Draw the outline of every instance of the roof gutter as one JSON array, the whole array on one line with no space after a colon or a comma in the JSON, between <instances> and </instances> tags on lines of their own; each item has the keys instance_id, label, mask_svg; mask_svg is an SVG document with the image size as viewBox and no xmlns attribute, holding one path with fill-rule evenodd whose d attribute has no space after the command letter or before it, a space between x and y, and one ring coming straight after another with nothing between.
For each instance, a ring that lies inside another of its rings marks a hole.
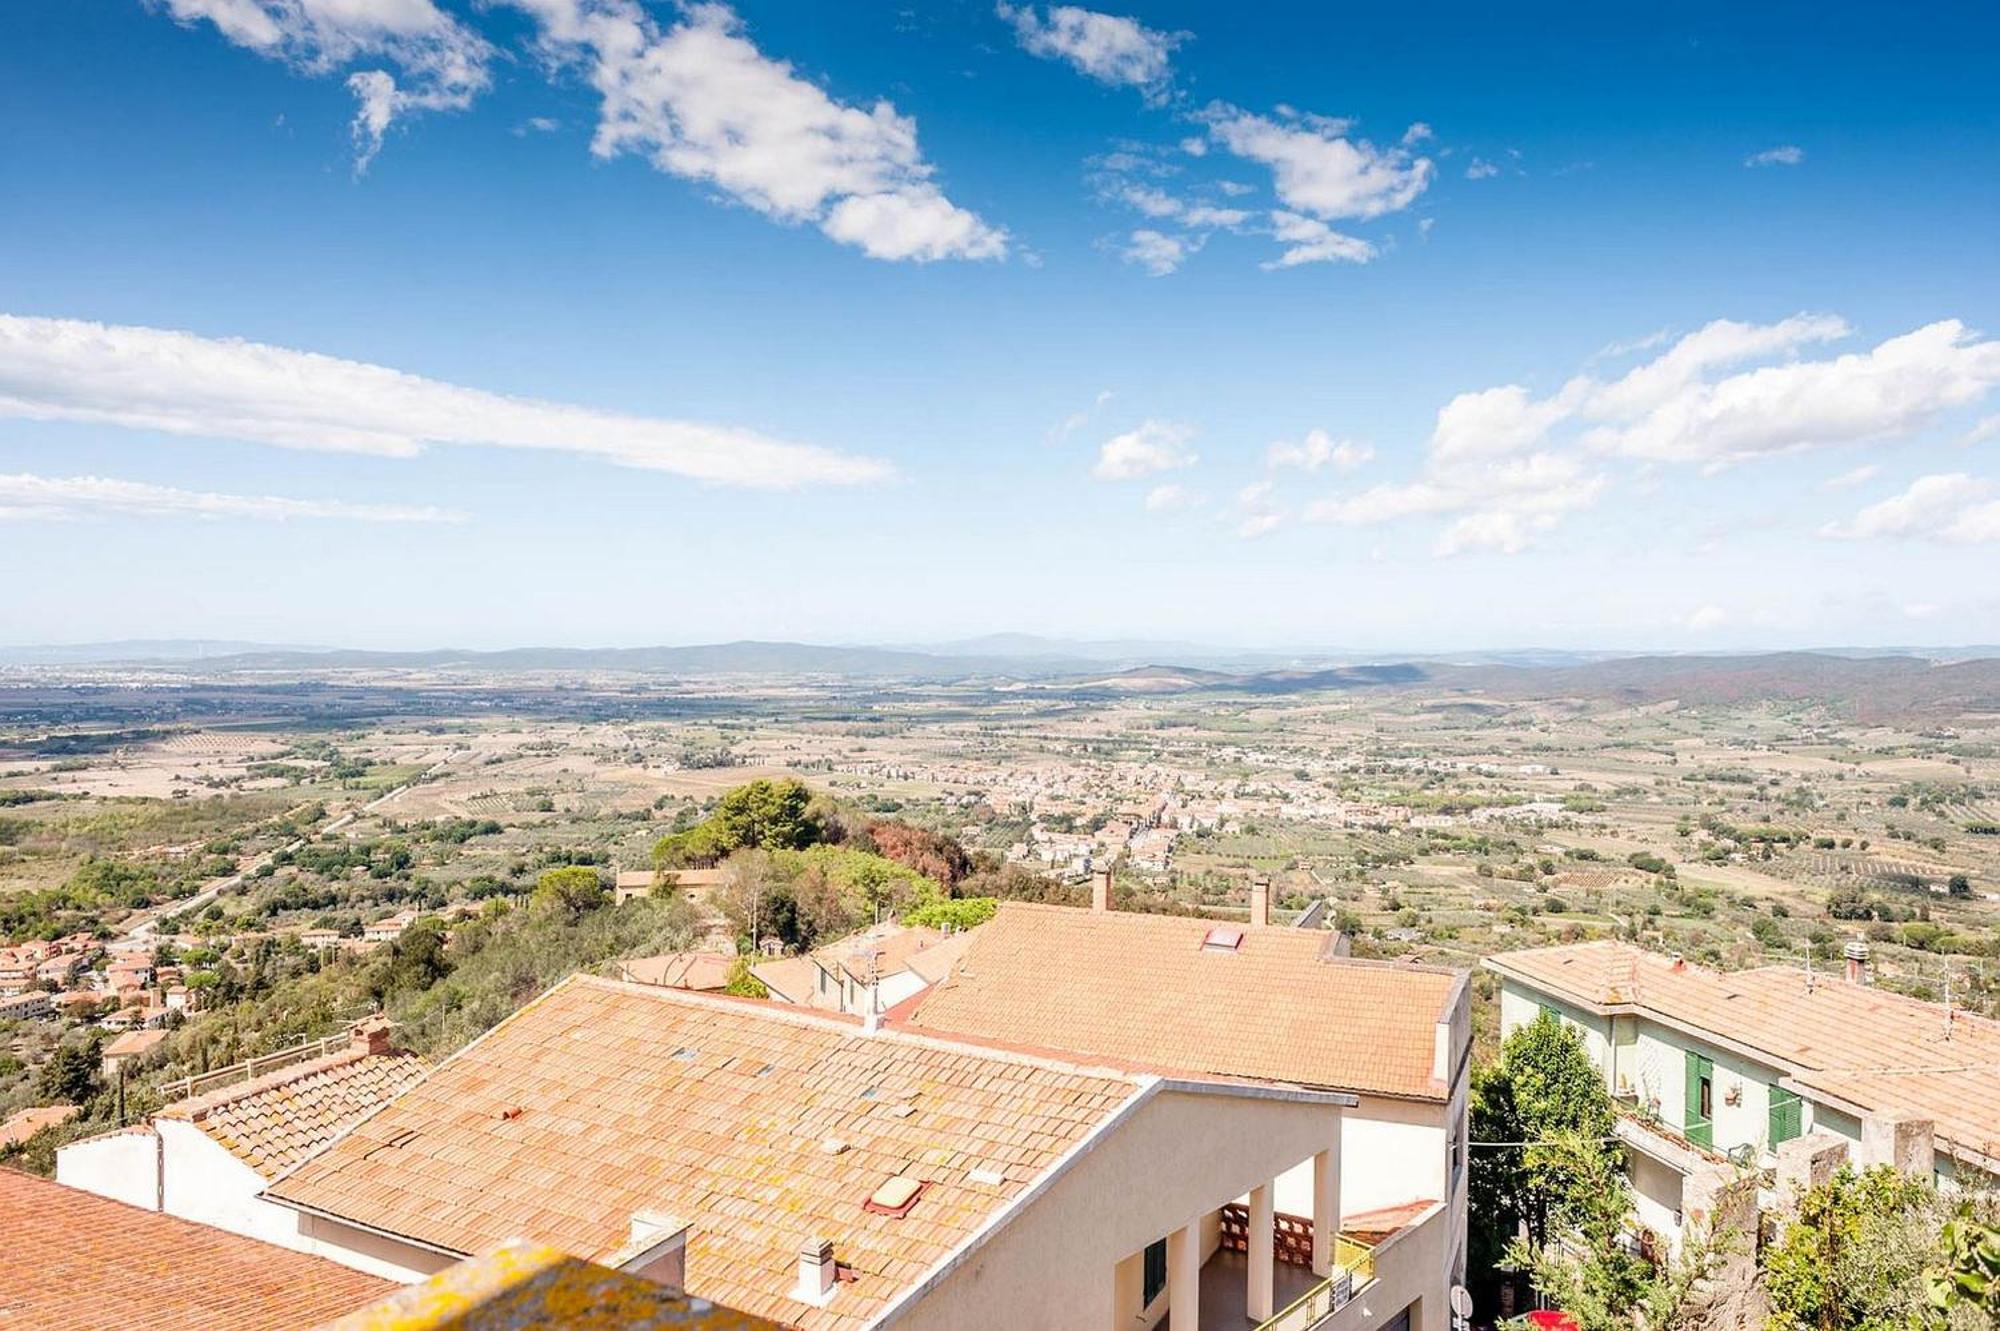
<instances>
[{"instance_id":1,"label":"roof gutter","mask_svg":"<svg viewBox=\"0 0 2000 1331\"><path fill-rule=\"evenodd\" d=\"M384 1238L457 1261L471 1257L471 1253L446 1247L304 1203L273 1194L268 1189L255 1194L258 1198L316 1218L322 1219Z\"/></svg>"}]
</instances>

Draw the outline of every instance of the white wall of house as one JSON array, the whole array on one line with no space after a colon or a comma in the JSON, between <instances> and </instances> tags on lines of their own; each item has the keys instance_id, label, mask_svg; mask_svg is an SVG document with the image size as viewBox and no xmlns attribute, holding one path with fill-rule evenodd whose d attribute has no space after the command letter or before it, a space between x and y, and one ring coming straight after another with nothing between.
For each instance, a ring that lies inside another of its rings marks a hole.
<instances>
[{"instance_id":1,"label":"white wall of house","mask_svg":"<svg viewBox=\"0 0 2000 1331\"><path fill-rule=\"evenodd\" d=\"M1212 1250L1211 1212L1340 1140L1334 1116L1326 1107L1267 1099L1162 1091L1089 1147L1034 1202L939 1276L931 1289L887 1324L919 1330L991 1326L1127 1328L1139 1323L1130 1259L1180 1226L1196 1225L1203 1255Z\"/></svg>"},{"instance_id":2,"label":"white wall of house","mask_svg":"<svg viewBox=\"0 0 2000 1331\"><path fill-rule=\"evenodd\" d=\"M158 1139L148 1130L119 1131L58 1148L56 1177L58 1182L151 1211L160 1209L160 1164Z\"/></svg>"},{"instance_id":3,"label":"white wall of house","mask_svg":"<svg viewBox=\"0 0 2000 1331\"><path fill-rule=\"evenodd\" d=\"M296 1214L257 1197L267 1182L252 1168L189 1122L160 1118L153 1124L161 1143L164 1211L187 1219L288 1248L301 1249Z\"/></svg>"}]
</instances>

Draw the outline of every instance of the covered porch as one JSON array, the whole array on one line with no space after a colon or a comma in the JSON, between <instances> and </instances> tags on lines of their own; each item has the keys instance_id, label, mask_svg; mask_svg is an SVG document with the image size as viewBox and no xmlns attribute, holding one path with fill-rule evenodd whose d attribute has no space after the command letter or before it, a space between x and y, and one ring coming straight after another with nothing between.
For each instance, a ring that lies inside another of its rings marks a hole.
<instances>
[{"instance_id":1,"label":"covered porch","mask_svg":"<svg viewBox=\"0 0 2000 1331\"><path fill-rule=\"evenodd\" d=\"M1358 1278L1355 1267L1366 1258L1366 1249L1340 1237L1338 1153L1328 1150L1311 1158L1313 1216L1277 1214L1274 1205L1276 1179L1252 1190L1246 1198L1207 1212L1127 1260L1144 1287L1137 1292L1138 1326L1184 1331L1307 1331L1343 1303Z\"/></svg>"}]
</instances>

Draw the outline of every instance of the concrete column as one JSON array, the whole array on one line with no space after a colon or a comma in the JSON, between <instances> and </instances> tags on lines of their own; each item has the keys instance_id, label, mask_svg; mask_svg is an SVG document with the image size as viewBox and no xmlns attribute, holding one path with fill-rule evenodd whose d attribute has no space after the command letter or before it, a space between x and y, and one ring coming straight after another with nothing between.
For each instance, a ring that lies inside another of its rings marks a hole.
<instances>
[{"instance_id":1,"label":"concrete column","mask_svg":"<svg viewBox=\"0 0 2000 1331\"><path fill-rule=\"evenodd\" d=\"M1275 1260L1274 1213L1274 1188L1269 1183L1252 1190L1249 1196L1246 1295L1246 1314L1252 1322L1261 1323L1270 1319L1274 1312Z\"/></svg>"},{"instance_id":2,"label":"concrete column","mask_svg":"<svg viewBox=\"0 0 2000 1331\"><path fill-rule=\"evenodd\" d=\"M1316 1153L1313 1159L1313 1272L1322 1278L1330 1275L1337 1250L1335 1241L1341 1227L1340 1166L1338 1147Z\"/></svg>"},{"instance_id":3,"label":"concrete column","mask_svg":"<svg viewBox=\"0 0 2000 1331\"><path fill-rule=\"evenodd\" d=\"M1167 1240L1168 1316L1174 1331L1199 1331L1199 1288L1201 1253L1201 1239L1198 1220L1170 1233Z\"/></svg>"}]
</instances>

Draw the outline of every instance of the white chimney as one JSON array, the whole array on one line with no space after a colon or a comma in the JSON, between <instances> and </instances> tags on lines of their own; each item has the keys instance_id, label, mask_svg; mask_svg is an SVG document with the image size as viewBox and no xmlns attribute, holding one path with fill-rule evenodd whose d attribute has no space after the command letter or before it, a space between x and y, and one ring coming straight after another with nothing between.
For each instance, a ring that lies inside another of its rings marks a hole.
<instances>
[{"instance_id":1,"label":"white chimney","mask_svg":"<svg viewBox=\"0 0 2000 1331\"><path fill-rule=\"evenodd\" d=\"M1846 941L1843 950L1846 980L1851 984L1864 985L1868 983L1868 964L1870 957L1870 946L1864 938L1857 937Z\"/></svg>"},{"instance_id":2,"label":"white chimney","mask_svg":"<svg viewBox=\"0 0 2000 1331\"><path fill-rule=\"evenodd\" d=\"M1092 911L1099 913L1111 911L1113 872L1109 866L1095 871L1093 879Z\"/></svg>"},{"instance_id":3,"label":"white chimney","mask_svg":"<svg viewBox=\"0 0 2000 1331\"><path fill-rule=\"evenodd\" d=\"M815 1238L807 1241L798 1254L798 1283L793 1292L794 1298L817 1307L825 1307L831 1301L837 1285L837 1268L832 1241L824 1238Z\"/></svg>"},{"instance_id":4,"label":"white chimney","mask_svg":"<svg viewBox=\"0 0 2000 1331\"><path fill-rule=\"evenodd\" d=\"M1271 884L1268 876L1260 874L1253 878L1250 886L1249 907L1249 924L1253 927L1267 927L1270 923L1270 900Z\"/></svg>"}]
</instances>

